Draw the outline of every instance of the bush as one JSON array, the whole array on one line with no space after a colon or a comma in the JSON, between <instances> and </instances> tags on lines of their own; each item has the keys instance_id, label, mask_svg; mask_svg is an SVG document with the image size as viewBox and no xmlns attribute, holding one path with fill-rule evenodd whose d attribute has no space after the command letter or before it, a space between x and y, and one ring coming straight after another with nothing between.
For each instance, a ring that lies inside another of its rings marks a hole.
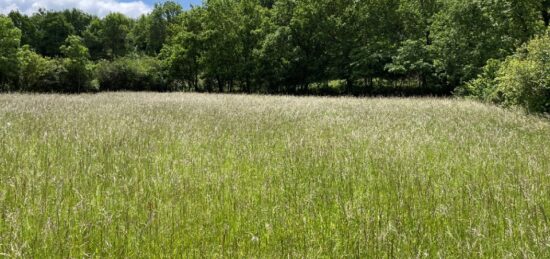
<instances>
[{"instance_id":1,"label":"bush","mask_svg":"<svg viewBox=\"0 0 550 259\"><path fill-rule=\"evenodd\" d=\"M503 94L505 105L519 105L525 107L528 111L535 112L550 112L550 35L548 34L536 38L531 41L515 55L507 59L503 64L499 72L497 91Z\"/></svg>"},{"instance_id":2,"label":"bush","mask_svg":"<svg viewBox=\"0 0 550 259\"><path fill-rule=\"evenodd\" d=\"M20 91L45 91L44 87L46 79L54 66L52 60L43 57L35 52L27 44L18 50L17 57L19 65L18 82L18 87Z\"/></svg>"},{"instance_id":3,"label":"bush","mask_svg":"<svg viewBox=\"0 0 550 259\"><path fill-rule=\"evenodd\" d=\"M500 97L496 95L497 79L498 74L501 67L502 61L494 59L489 59L487 63L482 72L476 79L468 83L464 86L457 89L455 93L462 96L469 96L482 101L488 101L499 102Z\"/></svg>"},{"instance_id":4,"label":"bush","mask_svg":"<svg viewBox=\"0 0 550 259\"><path fill-rule=\"evenodd\" d=\"M518 50L517 53L509 57L502 63L495 60L490 60L485 67L482 74L476 79L472 81L458 91L457 93L461 95L470 96L481 100L494 102L509 106L520 106L525 108L530 112L539 112L546 113L550 112L550 34L546 33L545 35L537 37L532 40L526 45Z\"/></svg>"},{"instance_id":5,"label":"bush","mask_svg":"<svg viewBox=\"0 0 550 259\"><path fill-rule=\"evenodd\" d=\"M17 28L14 25L10 18L0 15L0 90L6 91L10 91L11 86L15 80L17 74L17 70L16 53L18 48L20 44L21 35L21 31Z\"/></svg>"},{"instance_id":6,"label":"bush","mask_svg":"<svg viewBox=\"0 0 550 259\"><path fill-rule=\"evenodd\" d=\"M138 91L172 91L178 89L172 89L166 84L162 64L158 59L151 57L130 56L117 59L113 61L101 61L96 65L95 72L101 91L119 91L123 90Z\"/></svg>"},{"instance_id":7,"label":"bush","mask_svg":"<svg viewBox=\"0 0 550 259\"><path fill-rule=\"evenodd\" d=\"M17 88L10 90L15 90L29 92L67 92L72 93L93 91L98 90L97 86L94 82L92 76L93 65L88 61L88 50L83 45L80 38L71 35L66 41L66 45L62 46L61 50L64 54L66 58L57 58L53 59L42 56L34 51L27 44L17 51L18 74L17 79Z\"/></svg>"},{"instance_id":8,"label":"bush","mask_svg":"<svg viewBox=\"0 0 550 259\"><path fill-rule=\"evenodd\" d=\"M60 49L65 57L63 60L63 65L67 71L62 78L64 87L63 92L74 92L78 93L80 92L97 91L92 84L93 76L92 72L93 68L93 64L89 60L90 57L88 48L84 44L82 39L77 36L69 36L66 40L65 44Z\"/></svg>"},{"instance_id":9,"label":"bush","mask_svg":"<svg viewBox=\"0 0 550 259\"><path fill-rule=\"evenodd\" d=\"M67 62L63 59L53 59L41 56L41 55L35 52L27 45L26 45L17 51L17 56L19 68L18 75L18 86L15 90L27 92L74 92L74 86L73 77L71 73L67 68Z\"/></svg>"},{"instance_id":10,"label":"bush","mask_svg":"<svg viewBox=\"0 0 550 259\"><path fill-rule=\"evenodd\" d=\"M75 75L68 65L66 59L50 59L41 57L43 64L38 66L37 74L27 74L22 70L20 74L20 82L26 82L20 84L19 91L30 92L66 93L74 93L96 91L98 88L96 83L95 85L93 80L87 80L84 87L75 83ZM31 65L28 69L32 70Z\"/></svg>"}]
</instances>

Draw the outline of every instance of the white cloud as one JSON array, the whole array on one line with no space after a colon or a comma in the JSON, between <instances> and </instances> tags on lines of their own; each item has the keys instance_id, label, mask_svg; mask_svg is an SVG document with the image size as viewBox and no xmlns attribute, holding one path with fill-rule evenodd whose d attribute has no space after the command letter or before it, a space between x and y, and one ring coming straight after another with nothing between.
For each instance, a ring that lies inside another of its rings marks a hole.
<instances>
[{"instance_id":1,"label":"white cloud","mask_svg":"<svg viewBox=\"0 0 550 259\"><path fill-rule=\"evenodd\" d=\"M0 13L6 14L13 10L18 10L23 13L28 14L32 14L41 8L49 10L59 10L77 8L89 13L98 15L98 16L103 17L112 12L119 12L131 17L137 17L151 11L151 6L148 5L141 1L120 2L115 0L88 0L84 1L74 0L0 0Z\"/></svg>"}]
</instances>

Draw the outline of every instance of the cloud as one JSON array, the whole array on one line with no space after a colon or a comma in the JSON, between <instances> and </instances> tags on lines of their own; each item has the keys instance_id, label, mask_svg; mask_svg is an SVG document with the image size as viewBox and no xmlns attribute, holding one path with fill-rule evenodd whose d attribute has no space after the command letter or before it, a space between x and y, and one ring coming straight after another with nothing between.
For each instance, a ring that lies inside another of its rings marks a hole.
<instances>
[{"instance_id":1,"label":"cloud","mask_svg":"<svg viewBox=\"0 0 550 259\"><path fill-rule=\"evenodd\" d=\"M6 14L13 10L18 10L23 13L28 14L32 14L41 8L49 10L59 10L76 8L84 11L93 14L103 17L112 12L119 12L134 18L151 11L152 7L141 1L135 1L121 2L114 0L87 0L83 1L77 0L0 0L0 13Z\"/></svg>"}]
</instances>

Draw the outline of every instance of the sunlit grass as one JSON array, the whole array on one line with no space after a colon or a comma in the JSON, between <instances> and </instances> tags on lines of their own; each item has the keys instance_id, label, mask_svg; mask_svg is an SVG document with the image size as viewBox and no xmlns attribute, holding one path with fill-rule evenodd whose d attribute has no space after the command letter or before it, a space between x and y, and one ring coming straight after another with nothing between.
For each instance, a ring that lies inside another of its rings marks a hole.
<instances>
[{"instance_id":1,"label":"sunlit grass","mask_svg":"<svg viewBox=\"0 0 550 259\"><path fill-rule=\"evenodd\" d=\"M469 101L441 99L374 99L274 97L190 94L106 93L95 95L64 96L58 95L0 95L0 256L47 257L274 257L356 257L365 258L388 257L523 257L544 258L550 256L550 121Z\"/></svg>"}]
</instances>

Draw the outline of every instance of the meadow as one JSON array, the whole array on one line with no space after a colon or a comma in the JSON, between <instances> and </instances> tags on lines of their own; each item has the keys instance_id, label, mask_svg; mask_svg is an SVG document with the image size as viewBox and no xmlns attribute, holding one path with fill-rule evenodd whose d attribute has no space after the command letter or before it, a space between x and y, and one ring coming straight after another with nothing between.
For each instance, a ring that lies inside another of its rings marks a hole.
<instances>
[{"instance_id":1,"label":"meadow","mask_svg":"<svg viewBox=\"0 0 550 259\"><path fill-rule=\"evenodd\" d=\"M50 258L54 257L197 258L241 257L248 258L496 258L517 257L550 258L550 120L467 100L424 98L337 98L190 94L178 93L103 93L78 95L42 95L0 94L0 257Z\"/></svg>"}]
</instances>

